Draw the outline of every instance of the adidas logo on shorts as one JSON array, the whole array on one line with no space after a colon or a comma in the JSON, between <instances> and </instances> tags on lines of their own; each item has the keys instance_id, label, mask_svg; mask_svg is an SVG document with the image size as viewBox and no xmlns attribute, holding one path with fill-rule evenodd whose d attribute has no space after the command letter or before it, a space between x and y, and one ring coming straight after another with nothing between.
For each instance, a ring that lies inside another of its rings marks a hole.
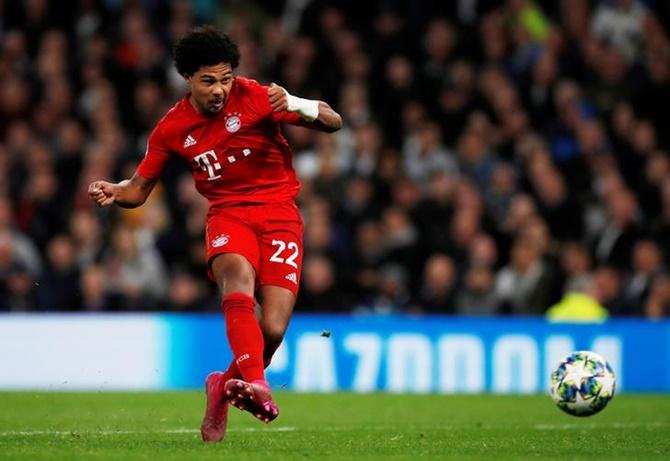
<instances>
[{"instance_id":1,"label":"adidas logo on shorts","mask_svg":"<svg viewBox=\"0 0 670 461\"><path fill-rule=\"evenodd\" d=\"M297 276L295 272L286 275L285 279L286 279L292 282L297 285Z\"/></svg>"}]
</instances>

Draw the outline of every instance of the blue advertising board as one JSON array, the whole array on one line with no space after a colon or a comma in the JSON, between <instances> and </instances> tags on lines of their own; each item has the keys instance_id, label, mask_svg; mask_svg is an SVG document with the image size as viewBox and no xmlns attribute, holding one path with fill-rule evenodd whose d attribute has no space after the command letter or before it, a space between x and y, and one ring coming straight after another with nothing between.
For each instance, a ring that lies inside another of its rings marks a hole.
<instances>
[{"instance_id":1,"label":"blue advertising board","mask_svg":"<svg viewBox=\"0 0 670 461\"><path fill-rule=\"evenodd\" d=\"M466 318L441 316L421 317L387 316L294 315L283 345L277 352L267 375L273 387L306 392L357 391L472 393L531 393L546 392L551 371L563 356L575 350L592 350L604 355L617 374L617 389L629 392L670 392L670 321L654 322L638 319L613 320L600 324L572 324L550 323L538 318ZM226 368L231 359L226 341L223 318L219 315L167 315L162 318L168 326L167 374L165 384L169 388L200 388L208 371Z\"/></svg>"}]
</instances>

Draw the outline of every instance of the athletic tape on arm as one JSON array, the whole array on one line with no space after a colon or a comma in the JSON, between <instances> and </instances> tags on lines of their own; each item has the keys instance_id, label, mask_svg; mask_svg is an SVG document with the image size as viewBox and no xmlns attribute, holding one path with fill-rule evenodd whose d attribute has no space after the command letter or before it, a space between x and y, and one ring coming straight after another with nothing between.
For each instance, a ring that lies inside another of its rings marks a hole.
<instances>
[{"instance_id":1,"label":"athletic tape on arm","mask_svg":"<svg viewBox=\"0 0 670 461\"><path fill-rule=\"evenodd\" d=\"M294 96L286 92L288 101L288 112L297 112L307 121L313 121L319 116L319 105L318 101L306 99Z\"/></svg>"}]
</instances>

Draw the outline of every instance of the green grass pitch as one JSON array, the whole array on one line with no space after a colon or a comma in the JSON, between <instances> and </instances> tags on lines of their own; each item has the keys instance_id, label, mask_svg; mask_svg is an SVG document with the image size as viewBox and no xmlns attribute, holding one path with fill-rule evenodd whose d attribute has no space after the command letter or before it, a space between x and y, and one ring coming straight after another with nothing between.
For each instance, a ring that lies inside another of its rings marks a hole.
<instances>
[{"instance_id":1,"label":"green grass pitch","mask_svg":"<svg viewBox=\"0 0 670 461\"><path fill-rule=\"evenodd\" d=\"M0 392L0 460L252 460L355 460L400 459L508 460L531 459L545 460L602 459L639 460L670 459L670 396L618 395L601 414L587 418L570 417L559 411L548 396L514 396L301 394L279 393L275 396L281 409L280 417L269 426L233 408L225 441L215 444L202 444L198 430L204 403L204 393L54 393Z\"/></svg>"}]
</instances>

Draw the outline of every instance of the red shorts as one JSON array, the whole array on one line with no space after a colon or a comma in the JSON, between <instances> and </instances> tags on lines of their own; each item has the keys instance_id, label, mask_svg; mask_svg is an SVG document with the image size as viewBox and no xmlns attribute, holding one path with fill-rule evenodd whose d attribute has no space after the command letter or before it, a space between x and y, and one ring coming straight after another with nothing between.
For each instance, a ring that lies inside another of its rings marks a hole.
<instances>
[{"instance_id":1,"label":"red shorts","mask_svg":"<svg viewBox=\"0 0 670 461\"><path fill-rule=\"evenodd\" d=\"M210 264L216 255L227 253L241 254L250 262L256 273L257 286L270 285L283 287L290 290L297 296L303 259L303 224L298 207L292 202L280 202L275 204L231 206L210 211L207 222L206 233L207 260L209 277L214 280Z\"/></svg>"}]
</instances>

